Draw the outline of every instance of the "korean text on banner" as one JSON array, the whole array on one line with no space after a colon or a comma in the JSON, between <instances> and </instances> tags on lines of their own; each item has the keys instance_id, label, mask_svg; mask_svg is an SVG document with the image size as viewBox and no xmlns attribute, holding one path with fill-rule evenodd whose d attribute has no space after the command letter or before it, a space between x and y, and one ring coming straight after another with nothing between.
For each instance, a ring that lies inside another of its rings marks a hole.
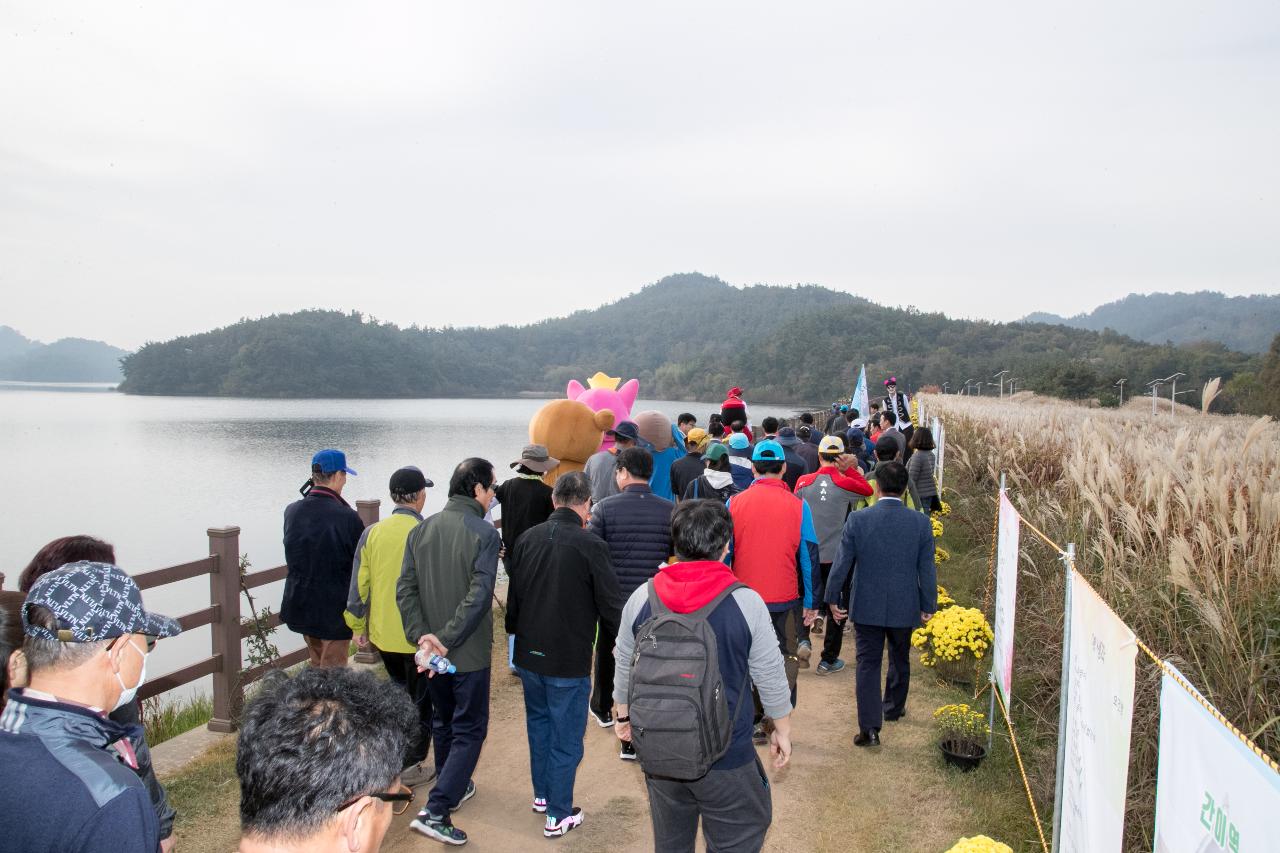
<instances>
[{"instance_id":1,"label":"korean text on banner","mask_svg":"<svg viewBox=\"0 0 1280 853\"><path fill-rule=\"evenodd\" d=\"M1122 849L1137 647L1133 632L1117 617L1078 573L1071 573L1070 666L1065 700L1067 704L1065 741L1059 852L1064 853L1111 853Z\"/></svg>"},{"instance_id":2,"label":"korean text on banner","mask_svg":"<svg viewBox=\"0 0 1280 853\"><path fill-rule=\"evenodd\" d=\"M1170 671L1187 680L1167 662L1160 695L1159 763L1156 799L1155 853L1277 853L1280 849L1280 834L1275 830L1280 807L1280 775L1265 764L1170 675Z\"/></svg>"},{"instance_id":3,"label":"korean text on banner","mask_svg":"<svg viewBox=\"0 0 1280 853\"><path fill-rule=\"evenodd\" d=\"M1020 516L1002 490L999 500L999 514L997 544L996 585L995 605L993 626L994 636L992 660L992 670L995 682L999 688L1007 706L1011 703L1011 686L1017 581L1017 569L1020 532Z\"/></svg>"}]
</instances>

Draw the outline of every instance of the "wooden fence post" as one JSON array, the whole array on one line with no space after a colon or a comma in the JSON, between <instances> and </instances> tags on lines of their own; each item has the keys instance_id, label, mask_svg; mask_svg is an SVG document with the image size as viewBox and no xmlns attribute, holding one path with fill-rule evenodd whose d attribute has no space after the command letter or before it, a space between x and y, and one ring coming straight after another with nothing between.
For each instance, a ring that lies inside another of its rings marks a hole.
<instances>
[{"instance_id":1,"label":"wooden fence post","mask_svg":"<svg viewBox=\"0 0 1280 853\"><path fill-rule=\"evenodd\" d=\"M357 512L366 527L378 522L380 518L380 499L361 499L356 501ZM376 664L380 662L381 658L373 648L358 650L354 657L355 663L368 664Z\"/></svg>"},{"instance_id":2,"label":"wooden fence post","mask_svg":"<svg viewBox=\"0 0 1280 853\"><path fill-rule=\"evenodd\" d=\"M233 732L243 701L243 687L240 680L241 668L240 605L240 572L239 527L208 528L210 554L217 559L215 569L210 575L210 601L220 607L220 617L211 623L212 643L212 655L220 658L220 665L213 675L213 710L208 729L217 732Z\"/></svg>"}]
</instances>

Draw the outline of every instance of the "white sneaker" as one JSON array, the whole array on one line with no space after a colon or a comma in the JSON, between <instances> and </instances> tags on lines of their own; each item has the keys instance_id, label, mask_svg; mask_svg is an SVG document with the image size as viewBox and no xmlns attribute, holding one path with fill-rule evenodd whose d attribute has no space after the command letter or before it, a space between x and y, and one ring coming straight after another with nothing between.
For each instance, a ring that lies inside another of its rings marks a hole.
<instances>
[{"instance_id":1,"label":"white sneaker","mask_svg":"<svg viewBox=\"0 0 1280 853\"><path fill-rule=\"evenodd\" d=\"M605 728L613 727L615 725L615 721L610 713L607 712L602 716L592 709L590 713L600 727Z\"/></svg>"},{"instance_id":2,"label":"white sneaker","mask_svg":"<svg viewBox=\"0 0 1280 853\"><path fill-rule=\"evenodd\" d=\"M532 801L532 812L544 814L547 810L547 803L546 799L535 796Z\"/></svg>"},{"instance_id":3,"label":"white sneaker","mask_svg":"<svg viewBox=\"0 0 1280 853\"><path fill-rule=\"evenodd\" d=\"M548 816L544 827L544 837L555 837L562 836L583 823L584 815L580 807L574 807L572 814L556 822L552 817Z\"/></svg>"}]
</instances>

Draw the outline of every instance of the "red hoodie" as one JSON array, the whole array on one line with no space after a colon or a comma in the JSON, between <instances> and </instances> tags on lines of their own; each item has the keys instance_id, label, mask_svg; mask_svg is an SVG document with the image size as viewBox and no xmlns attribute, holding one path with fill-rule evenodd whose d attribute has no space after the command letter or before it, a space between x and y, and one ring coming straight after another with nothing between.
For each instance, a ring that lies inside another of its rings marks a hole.
<instances>
[{"instance_id":1,"label":"red hoodie","mask_svg":"<svg viewBox=\"0 0 1280 853\"><path fill-rule=\"evenodd\" d=\"M707 604L724 589L738 580L729 567L718 561L691 561L664 565L654 578L654 586L660 600L671 610L678 613L690 613Z\"/></svg>"},{"instance_id":2,"label":"red hoodie","mask_svg":"<svg viewBox=\"0 0 1280 853\"><path fill-rule=\"evenodd\" d=\"M838 487L862 496L870 496L874 490L856 466L852 466L845 472L841 473L836 466L828 464L822 466L815 472L804 475L797 480L794 490L797 494L802 489L812 484L820 474L826 474L830 476L834 484Z\"/></svg>"}]
</instances>

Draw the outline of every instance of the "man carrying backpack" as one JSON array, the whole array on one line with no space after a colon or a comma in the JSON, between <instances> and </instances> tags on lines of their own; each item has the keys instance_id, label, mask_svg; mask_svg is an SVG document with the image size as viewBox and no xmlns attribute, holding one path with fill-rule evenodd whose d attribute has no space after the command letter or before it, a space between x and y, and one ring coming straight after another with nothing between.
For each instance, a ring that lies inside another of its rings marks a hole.
<instances>
[{"instance_id":1,"label":"man carrying backpack","mask_svg":"<svg viewBox=\"0 0 1280 853\"><path fill-rule=\"evenodd\" d=\"M708 850L760 851L771 821L772 809L769 782L752 744L752 683L774 727L769 739L774 768L783 768L790 759L790 691L771 617L760 595L740 583L724 563L732 533L732 517L721 503L708 500L682 501L671 519L671 534L677 562L667 565L650 581L634 591L623 610L615 648L615 730L622 741L632 743L645 776L651 807L655 850L694 852L699 818Z\"/></svg>"}]
</instances>

